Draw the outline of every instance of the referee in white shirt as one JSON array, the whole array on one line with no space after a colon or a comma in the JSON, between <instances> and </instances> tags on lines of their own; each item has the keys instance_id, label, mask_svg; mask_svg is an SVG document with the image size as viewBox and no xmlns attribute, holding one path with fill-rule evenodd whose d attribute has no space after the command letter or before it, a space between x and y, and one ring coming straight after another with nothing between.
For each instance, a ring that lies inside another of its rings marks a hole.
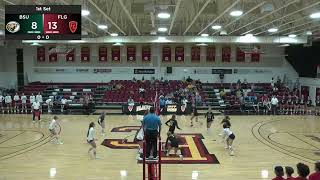
<instances>
[{"instance_id":1,"label":"referee in white shirt","mask_svg":"<svg viewBox=\"0 0 320 180\"><path fill-rule=\"evenodd\" d=\"M276 115L277 114L277 110L278 102L279 102L276 96L274 95L273 94L271 101L271 106L273 115Z\"/></svg>"},{"instance_id":2,"label":"referee in white shirt","mask_svg":"<svg viewBox=\"0 0 320 180\"><path fill-rule=\"evenodd\" d=\"M33 101L32 107L33 117L33 122L35 122L35 116L39 116L38 117L39 122L41 120L40 117L40 104L36 98L34 103Z\"/></svg>"}]
</instances>

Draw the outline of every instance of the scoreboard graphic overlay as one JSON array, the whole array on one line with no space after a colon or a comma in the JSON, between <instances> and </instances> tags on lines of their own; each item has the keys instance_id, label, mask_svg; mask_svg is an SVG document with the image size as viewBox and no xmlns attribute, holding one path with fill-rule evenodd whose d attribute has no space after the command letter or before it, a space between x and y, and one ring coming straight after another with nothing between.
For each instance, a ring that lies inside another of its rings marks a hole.
<instances>
[{"instance_id":1,"label":"scoreboard graphic overlay","mask_svg":"<svg viewBox=\"0 0 320 180\"><path fill-rule=\"evenodd\" d=\"M5 38L9 40L81 40L81 5L5 5Z\"/></svg>"}]
</instances>

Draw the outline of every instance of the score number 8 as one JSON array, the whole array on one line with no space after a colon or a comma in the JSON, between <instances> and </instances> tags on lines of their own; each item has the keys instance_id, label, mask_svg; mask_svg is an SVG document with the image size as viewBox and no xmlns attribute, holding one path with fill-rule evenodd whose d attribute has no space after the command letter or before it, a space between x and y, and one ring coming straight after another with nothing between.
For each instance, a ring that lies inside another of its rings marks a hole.
<instances>
[{"instance_id":1,"label":"score number 8","mask_svg":"<svg viewBox=\"0 0 320 180\"><path fill-rule=\"evenodd\" d=\"M48 29L55 29L53 30L57 29L57 22L48 22ZM37 22L32 22L31 25L32 30L33 29L37 29Z\"/></svg>"}]
</instances>

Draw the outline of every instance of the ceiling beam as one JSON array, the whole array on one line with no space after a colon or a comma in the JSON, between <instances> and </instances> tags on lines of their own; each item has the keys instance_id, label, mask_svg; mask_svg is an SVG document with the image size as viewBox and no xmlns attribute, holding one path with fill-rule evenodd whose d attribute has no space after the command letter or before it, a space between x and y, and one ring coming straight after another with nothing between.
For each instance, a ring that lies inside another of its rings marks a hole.
<instances>
[{"instance_id":1,"label":"ceiling beam","mask_svg":"<svg viewBox=\"0 0 320 180\"><path fill-rule=\"evenodd\" d=\"M319 27L320 25L320 24L316 24L316 25L311 26L307 28L304 27L303 29L292 31L289 33L284 34L284 35L288 35L294 33L296 33L302 31L308 31L308 29L313 29L311 28Z\"/></svg>"},{"instance_id":2,"label":"ceiling beam","mask_svg":"<svg viewBox=\"0 0 320 180\"><path fill-rule=\"evenodd\" d=\"M260 3L255 6L248 11L247 11L242 15L236 19L227 24L228 25L223 26L223 28L226 28L232 24L239 20L243 17L247 15L253 11L260 7L266 3L265 1L264 1ZM213 35L219 32L217 31L213 33Z\"/></svg>"},{"instance_id":3,"label":"ceiling beam","mask_svg":"<svg viewBox=\"0 0 320 180\"><path fill-rule=\"evenodd\" d=\"M212 0L207 0L200 10L199 11L194 17L190 24L189 24L183 34L184 36L192 26L197 19L201 14L203 11L211 1Z\"/></svg>"},{"instance_id":4,"label":"ceiling beam","mask_svg":"<svg viewBox=\"0 0 320 180\"><path fill-rule=\"evenodd\" d=\"M229 6L221 13L212 21L204 28L197 34L199 35L209 27L213 24L219 19L227 12L231 10L234 6L240 2L240 0L237 0L234 2Z\"/></svg>"},{"instance_id":5,"label":"ceiling beam","mask_svg":"<svg viewBox=\"0 0 320 180\"><path fill-rule=\"evenodd\" d=\"M255 23L256 22L267 17L268 16L269 16L283 9L284 8L288 7L288 6L293 4L297 2L298 2L298 0L294 0L294 1L289 2L291 3L286 4L271 12L252 21L251 22L240 27L228 33L231 34L240 30L240 29L244 29L243 28Z\"/></svg>"},{"instance_id":6,"label":"ceiling beam","mask_svg":"<svg viewBox=\"0 0 320 180\"><path fill-rule=\"evenodd\" d=\"M88 0L88 2L96 8L108 21L109 22L114 26L124 35L126 35L126 34L113 20L101 9L100 8L100 7L91 0Z\"/></svg>"},{"instance_id":7,"label":"ceiling beam","mask_svg":"<svg viewBox=\"0 0 320 180\"><path fill-rule=\"evenodd\" d=\"M173 27L176 17L178 13L179 8L182 0L178 0L177 4L176 5L175 9L171 22L170 27L168 33L169 36L171 33L171 31Z\"/></svg>"},{"instance_id":8,"label":"ceiling beam","mask_svg":"<svg viewBox=\"0 0 320 180\"><path fill-rule=\"evenodd\" d=\"M311 21L304 23L296 25L296 26L289 27L284 29L281 29L281 30L274 33L271 33L271 35L278 34L282 32L284 32L288 30L293 29L298 27L307 25L313 22Z\"/></svg>"},{"instance_id":9,"label":"ceiling beam","mask_svg":"<svg viewBox=\"0 0 320 180\"><path fill-rule=\"evenodd\" d=\"M2 0L5 2L11 5L16 5L14 3L7 0Z\"/></svg>"},{"instance_id":10,"label":"ceiling beam","mask_svg":"<svg viewBox=\"0 0 320 180\"><path fill-rule=\"evenodd\" d=\"M141 34L135 22L134 21L132 16L126 7L123 2L123 0L119 0L119 2L121 6L131 22L133 26L138 34L138 35L142 35Z\"/></svg>"},{"instance_id":11,"label":"ceiling beam","mask_svg":"<svg viewBox=\"0 0 320 180\"><path fill-rule=\"evenodd\" d=\"M319 1L315 3L314 3L303 8L290 13L284 16L278 17L280 18L275 19L270 22L266 23L262 25L249 30L244 33L240 34L243 35L253 31L257 29L259 29L266 26L271 24L275 22L283 19L293 15L300 12L315 6L319 4L320 4L320 1Z\"/></svg>"}]
</instances>

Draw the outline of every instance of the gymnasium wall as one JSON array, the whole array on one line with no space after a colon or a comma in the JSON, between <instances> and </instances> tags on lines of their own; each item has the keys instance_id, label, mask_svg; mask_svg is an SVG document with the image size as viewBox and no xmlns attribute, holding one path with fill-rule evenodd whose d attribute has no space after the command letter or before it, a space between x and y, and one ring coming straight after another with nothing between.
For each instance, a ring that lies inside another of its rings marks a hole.
<instances>
[{"instance_id":1,"label":"gymnasium wall","mask_svg":"<svg viewBox=\"0 0 320 180\"><path fill-rule=\"evenodd\" d=\"M161 63L162 49L162 44L156 44L151 46L152 62L146 63L141 61L141 45L136 45L137 60L133 63L126 62L126 46L121 46L121 63L111 62L111 46L108 46L108 63L98 63L98 45L90 45L91 51L91 59L89 63L80 63L80 45L76 45L76 59L74 63L66 62L64 56L58 56L58 63L49 63L47 58L45 63L40 63L36 61L36 47L24 45L24 70L26 75L26 79L30 82L37 81L48 82L52 81L57 82L107 82L113 79L131 79L135 77L139 79L143 78L148 79L152 77L168 79L181 79L184 77L190 76L205 82L219 82L219 75L211 73L212 69L229 69L236 70L238 74L225 74L225 82L235 82L240 78L242 81L244 77L251 82L269 82L272 77L280 76L281 78L285 74L293 80L298 76L294 69L288 64L284 58L284 49L273 45L262 45L261 50L265 53L261 55L260 63L251 63L249 56L244 63L236 62L235 56L236 46L234 45L231 46L232 54L230 63L221 63L221 45L216 45L216 62L212 63L205 62L206 54L206 47L201 47L201 59L199 63L191 62L190 51L191 45L185 45L185 60L183 63L179 62L174 62L174 47L179 45L172 45L172 63ZM6 54L1 62L0 73L4 73L9 76L0 76L0 83L9 85L8 79L10 79L10 83L16 82L15 51L13 43L6 46L11 49L0 47L1 54ZM155 69L155 74L134 74L134 69ZM95 69L104 69L105 73L94 73ZM167 67L172 67L172 74L167 74ZM63 69L64 72L56 72L57 69Z\"/></svg>"}]
</instances>

